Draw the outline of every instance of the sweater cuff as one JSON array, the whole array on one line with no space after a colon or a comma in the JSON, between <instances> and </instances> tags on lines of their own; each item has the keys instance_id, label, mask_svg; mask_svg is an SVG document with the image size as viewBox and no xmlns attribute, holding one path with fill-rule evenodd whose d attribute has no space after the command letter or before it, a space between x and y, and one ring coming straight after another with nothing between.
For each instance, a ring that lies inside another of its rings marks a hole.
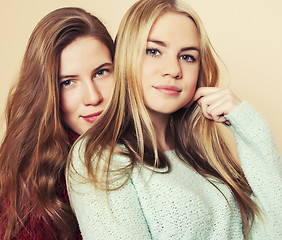
<instances>
[{"instance_id":1,"label":"sweater cuff","mask_svg":"<svg viewBox=\"0 0 282 240\"><path fill-rule=\"evenodd\" d=\"M242 141L250 147L257 147L260 151L269 153L272 151L274 151L275 145L272 133L266 121L251 105L244 101L243 101L237 108L225 117L230 121L231 125L229 129L234 133L238 144L238 141L242 143Z\"/></svg>"},{"instance_id":2,"label":"sweater cuff","mask_svg":"<svg viewBox=\"0 0 282 240\"><path fill-rule=\"evenodd\" d=\"M256 109L251 106L248 102L244 101L237 107L237 108L230 113L226 115L225 114L226 119L230 121L231 125L231 130L241 132L251 132L251 130L255 128L256 130L261 129L265 129L266 125L268 125L265 120L256 110Z\"/></svg>"}]
</instances>

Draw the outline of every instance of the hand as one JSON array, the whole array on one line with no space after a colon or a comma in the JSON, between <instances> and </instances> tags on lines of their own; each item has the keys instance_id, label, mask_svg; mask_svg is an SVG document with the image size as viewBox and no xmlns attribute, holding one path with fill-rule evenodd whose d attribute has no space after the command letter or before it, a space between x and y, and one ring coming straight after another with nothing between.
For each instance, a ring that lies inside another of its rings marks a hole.
<instances>
[{"instance_id":1,"label":"hand","mask_svg":"<svg viewBox=\"0 0 282 240\"><path fill-rule=\"evenodd\" d=\"M223 89L215 87L201 87L197 89L193 99L193 103L195 100L201 106L204 116L209 119L219 123L224 123L229 126L232 124L227 120L226 119L224 115L226 115L232 112L241 102L241 100L236 97L231 91L227 89Z\"/></svg>"}]
</instances>

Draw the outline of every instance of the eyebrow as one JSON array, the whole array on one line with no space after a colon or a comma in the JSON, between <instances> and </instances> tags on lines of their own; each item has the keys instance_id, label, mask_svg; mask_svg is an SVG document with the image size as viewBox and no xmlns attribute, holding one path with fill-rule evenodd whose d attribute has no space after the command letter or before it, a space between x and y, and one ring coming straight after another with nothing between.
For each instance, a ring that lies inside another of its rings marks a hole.
<instances>
[{"instance_id":1,"label":"eyebrow","mask_svg":"<svg viewBox=\"0 0 282 240\"><path fill-rule=\"evenodd\" d=\"M111 63L104 63L102 64L96 68L92 71L93 73L106 66L110 66L113 67L113 64ZM78 76L79 75L60 75L59 77L59 81L60 80L67 78L74 78Z\"/></svg>"},{"instance_id":2,"label":"eyebrow","mask_svg":"<svg viewBox=\"0 0 282 240\"><path fill-rule=\"evenodd\" d=\"M148 39L147 42L151 42L159 45L165 47L167 47L167 44L165 42L158 40ZM200 52L200 49L196 47L192 46L190 47L185 47L180 50L180 51L184 51L195 50L199 52Z\"/></svg>"}]
</instances>

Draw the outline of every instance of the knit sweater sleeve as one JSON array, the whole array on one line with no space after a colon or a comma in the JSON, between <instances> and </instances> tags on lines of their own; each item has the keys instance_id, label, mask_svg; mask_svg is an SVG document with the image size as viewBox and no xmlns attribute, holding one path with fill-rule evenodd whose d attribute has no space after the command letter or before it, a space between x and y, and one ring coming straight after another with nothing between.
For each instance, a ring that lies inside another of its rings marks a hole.
<instances>
[{"instance_id":1,"label":"knit sweater sleeve","mask_svg":"<svg viewBox=\"0 0 282 240\"><path fill-rule=\"evenodd\" d=\"M258 205L262 212L263 222L256 220L251 235L253 239L282 239L282 170L282 161L280 153L274 141L271 131L266 122L256 111L256 110L247 103L243 101L233 112L225 117L233 124L230 128L235 135L237 143L237 148L243 171L247 180L253 191L253 199Z\"/></svg>"},{"instance_id":2,"label":"knit sweater sleeve","mask_svg":"<svg viewBox=\"0 0 282 240\"><path fill-rule=\"evenodd\" d=\"M108 195L103 191L97 189L86 179L87 175L87 170L85 167L83 158L84 148L83 141L79 141L76 145L73 152L71 166L67 174L69 175L67 182L68 186L68 192L70 199L71 205L76 215L82 235L83 239L137 239L144 240L151 239L150 233L145 219L133 184L130 180L120 189L108 192ZM116 159L120 162L124 162L123 159ZM115 156L118 158L121 156Z\"/></svg>"}]
</instances>

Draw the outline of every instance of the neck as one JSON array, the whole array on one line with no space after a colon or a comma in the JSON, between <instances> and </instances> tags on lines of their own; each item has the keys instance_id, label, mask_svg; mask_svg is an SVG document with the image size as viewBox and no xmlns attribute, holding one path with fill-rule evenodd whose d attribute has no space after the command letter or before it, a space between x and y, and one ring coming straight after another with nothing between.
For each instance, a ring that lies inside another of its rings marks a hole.
<instances>
[{"instance_id":1,"label":"neck","mask_svg":"<svg viewBox=\"0 0 282 240\"><path fill-rule=\"evenodd\" d=\"M150 117L154 127L157 139L159 145L163 151L171 150L171 147L167 138L166 133L167 128L169 119L170 118L170 114L163 114L150 111L149 110Z\"/></svg>"}]
</instances>

